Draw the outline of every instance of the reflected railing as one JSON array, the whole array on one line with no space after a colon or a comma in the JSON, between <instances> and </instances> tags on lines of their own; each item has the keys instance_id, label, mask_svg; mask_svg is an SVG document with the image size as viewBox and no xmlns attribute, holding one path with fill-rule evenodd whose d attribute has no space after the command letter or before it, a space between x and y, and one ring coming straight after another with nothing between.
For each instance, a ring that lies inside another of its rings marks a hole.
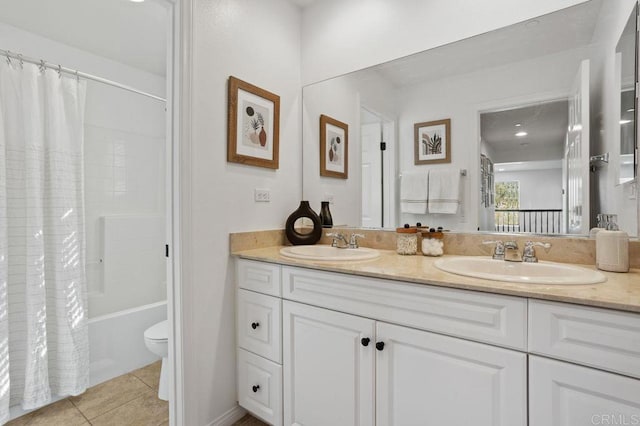
<instances>
[{"instance_id":1,"label":"reflected railing","mask_svg":"<svg viewBox=\"0 0 640 426\"><path fill-rule=\"evenodd\" d=\"M562 209L495 209L495 232L539 233L546 234L558 234L562 233Z\"/></svg>"}]
</instances>

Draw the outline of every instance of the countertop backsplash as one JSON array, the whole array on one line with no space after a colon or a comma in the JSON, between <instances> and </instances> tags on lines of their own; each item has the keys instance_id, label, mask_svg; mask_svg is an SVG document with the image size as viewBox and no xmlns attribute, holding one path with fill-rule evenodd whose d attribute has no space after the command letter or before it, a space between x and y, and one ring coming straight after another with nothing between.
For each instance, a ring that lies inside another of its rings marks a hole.
<instances>
[{"instance_id":1,"label":"countertop backsplash","mask_svg":"<svg viewBox=\"0 0 640 426\"><path fill-rule=\"evenodd\" d=\"M444 253L451 255L490 255L492 251L491 245L482 245L483 241L491 240L516 241L519 247L523 247L526 241L550 242L553 246L547 251L539 247L536 252L539 259L564 263L594 265L596 256L595 247L595 240L582 237L560 237L518 234L491 234L444 232ZM246 250L275 246L290 245L286 238L284 229L230 233L230 253ZM396 233L388 230L353 228L337 228L325 229L319 244L331 244L332 238L326 236L326 232L341 232L348 236L352 231L366 236L358 241L361 246L385 250L396 250ZM634 240L629 242L630 268L640 268L640 241Z\"/></svg>"}]
</instances>

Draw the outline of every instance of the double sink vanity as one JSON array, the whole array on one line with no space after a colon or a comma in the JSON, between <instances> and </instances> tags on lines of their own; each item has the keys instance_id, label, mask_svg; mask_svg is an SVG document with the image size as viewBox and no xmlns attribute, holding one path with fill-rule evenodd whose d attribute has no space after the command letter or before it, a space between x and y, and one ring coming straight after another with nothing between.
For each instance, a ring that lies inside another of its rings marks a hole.
<instances>
[{"instance_id":1,"label":"double sink vanity","mask_svg":"<svg viewBox=\"0 0 640 426\"><path fill-rule=\"evenodd\" d=\"M521 425L542 426L556 425L629 424L640 421L640 270L634 268L628 274L603 273L590 266L542 261L536 264L504 262L487 256L400 256L381 243L380 248L336 249L329 245L286 247L276 239L274 245L238 244L250 233L231 235L232 247L236 260L238 373L238 399L241 406L272 425Z\"/></svg>"}]
</instances>

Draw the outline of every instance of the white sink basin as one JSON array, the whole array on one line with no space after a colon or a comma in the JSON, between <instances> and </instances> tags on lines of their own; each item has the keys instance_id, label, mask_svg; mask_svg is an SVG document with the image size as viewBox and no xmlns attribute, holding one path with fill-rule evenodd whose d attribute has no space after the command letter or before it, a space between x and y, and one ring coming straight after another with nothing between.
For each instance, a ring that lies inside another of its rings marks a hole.
<instances>
[{"instance_id":1,"label":"white sink basin","mask_svg":"<svg viewBox=\"0 0 640 426\"><path fill-rule=\"evenodd\" d=\"M597 271L577 266L550 262L528 263L503 261L485 257L468 256L470 257L449 257L438 259L434 264L440 270L454 274L498 281L504 281L521 283L562 285L571 284L593 284L605 282L606 278L603 274Z\"/></svg>"},{"instance_id":2,"label":"white sink basin","mask_svg":"<svg viewBox=\"0 0 640 426\"><path fill-rule=\"evenodd\" d=\"M374 249L361 247L356 249L342 249L326 245L301 245L281 248L279 253L284 256L296 259L318 261L357 261L374 259L380 256L379 251Z\"/></svg>"}]
</instances>

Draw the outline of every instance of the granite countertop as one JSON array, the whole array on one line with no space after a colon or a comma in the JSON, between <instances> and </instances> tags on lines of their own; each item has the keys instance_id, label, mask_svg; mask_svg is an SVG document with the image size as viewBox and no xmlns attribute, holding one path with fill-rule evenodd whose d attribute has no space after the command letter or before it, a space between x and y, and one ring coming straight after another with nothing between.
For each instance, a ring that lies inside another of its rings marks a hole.
<instances>
[{"instance_id":1,"label":"granite countertop","mask_svg":"<svg viewBox=\"0 0 640 426\"><path fill-rule=\"evenodd\" d=\"M502 282L461 276L440 271L433 264L438 258L419 255L409 256L401 256L390 250L380 250L381 256L374 260L354 262L320 262L290 259L279 254L281 246L268 247L234 252L233 255L241 258L326 271L430 285L463 289L585 305L640 313L640 269L633 269L628 273L601 272L607 277L607 282L593 285L549 285ZM579 265L586 268L595 269L593 266Z\"/></svg>"}]
</instances>

